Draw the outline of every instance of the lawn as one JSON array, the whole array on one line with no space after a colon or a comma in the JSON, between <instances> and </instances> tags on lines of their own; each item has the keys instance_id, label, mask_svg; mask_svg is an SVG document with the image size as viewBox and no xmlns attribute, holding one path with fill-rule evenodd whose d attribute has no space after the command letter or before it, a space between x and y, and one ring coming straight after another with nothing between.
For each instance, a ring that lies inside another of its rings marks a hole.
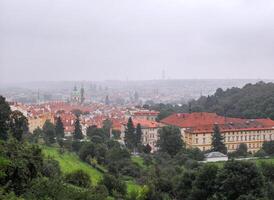
<instances>
[{"instance_id":1,"label":"lawn","mask_svg":"<svg viewBox=\"0 0 274 200\"><path fill-rule=\"evenodd\" d=\"M144 165L144 161L142 157L138 156L132 156L131 159L134 163L138 164L140 167L144 169L145 168L147 167Z\"/></svg>"},{"instance_id":2,"label":"lawn","mask_svg":"<svg viewBox=\"0 0 274 200\"><path fill-rule=\"evenodd\" d=\"M97 184L100 179L101 181L102 175L102 173L95 169L93 167L86 163L80 160L78 156L74 153L68 152L66 151L65 153L61 154L60 154L57 148L51 147L47 147L43 146L42 149L44 155L53 158L53 159L58 161L60 166L61 170L64 174L72 172L76 170L82 169L83 170L90 175L92 183L95 184Z\"/></svg>"},{"instance_id":3,"label":"lawn","mask_svg":"<svg viewBox=\"0 0 274 200\"><path fill-rule=\"evenodd\" d=\"M103 174L88 164L80 160L78 156L74 153L68 152L66 151L65 153L61 154L59 153L58 148L53 147L41 146L43 153L46 157L48 156L58 161L60 166L61 170L64 174L72 172L76 170L82 169L83 170L90 175L92 183L95 185L99 182L98 181L102 179ZM141 186L137 184L132 180L128 180L126 181L127 187L127 191L130 192L134 190L140 190ZM138 159L140 163L142 160L142 158Z\"/></svg>"}]
</instances>

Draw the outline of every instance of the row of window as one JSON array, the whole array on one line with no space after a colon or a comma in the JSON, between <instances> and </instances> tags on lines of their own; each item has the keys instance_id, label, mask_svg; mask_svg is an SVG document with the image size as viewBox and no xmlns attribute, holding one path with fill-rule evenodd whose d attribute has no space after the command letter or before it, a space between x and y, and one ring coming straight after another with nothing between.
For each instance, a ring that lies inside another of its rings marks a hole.
<instances>
[{"instance_id":1,"label":"row of window","mask_svg":"<svg viewBox=\"0 0 274 200\"><path fill-rule=\"evenodd\" d=\"M241 141L245 141L262 140L272 140L272 135L271 133L268 137L265 135L257 135L241 136L227 136L227 138L224 138L224 142L228 142ZM195 138L195 144L199 144L199 138ZM206 142L206 138L202 138L202 143L205 144Z\"/></svg>"}]
</instances>

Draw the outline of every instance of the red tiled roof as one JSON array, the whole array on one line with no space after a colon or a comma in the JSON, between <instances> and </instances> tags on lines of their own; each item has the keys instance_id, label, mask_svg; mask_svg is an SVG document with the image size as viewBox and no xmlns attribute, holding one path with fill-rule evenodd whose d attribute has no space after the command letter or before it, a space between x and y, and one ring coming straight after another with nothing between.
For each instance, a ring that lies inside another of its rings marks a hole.
<instances>
[{"instance_id":1,"label":"red tiled roof","mask_svg":"<svg viewBox=\"0 0 274 200\"><path fill-rule=\"evenodd\" d=\"M234 118L224 118L226 117L219 116L215 113L198 112L196 113L177 113L173 114L166 118L160 121L163 123L168 125L172 125L184 128L191 127L206 125L215 124L215 123L219 124L223 124L226 122L241 122L245 121L244 119Z\"/></svg>"},{"instance_id":2,"label":"red tiled roof","mask_svg":"<svg viewBox=\"0 0 274 200\"><path fill-rule=\"evenodd\" d=\"M274 121L270 119L250 119L232 118L228 118L221 116L216 115L218 114L212 113L208 113L202 112L204 113L190 113L192 114L184 113L174 114L162 120L161 122L168 125L172 125L177 126L183 128L187 128L187 131L198 133L207 132L212 132L214 124L218 124L221 130L222 131L245 130L266 130L274 128Z\"/></svg>"},{"instance_id":3,"label":"red tiled roof","mask_svg":"<svg viewBox=\"0 0 274 200\"><path fill-rule=\"evenodd\" d=\"M132 120L135 127L139 124L142 126L140 127L149 128L156 128L161 127L161 124L155 121L148 120L142 119L134 119Z\"/></svg>"}]
</instances>

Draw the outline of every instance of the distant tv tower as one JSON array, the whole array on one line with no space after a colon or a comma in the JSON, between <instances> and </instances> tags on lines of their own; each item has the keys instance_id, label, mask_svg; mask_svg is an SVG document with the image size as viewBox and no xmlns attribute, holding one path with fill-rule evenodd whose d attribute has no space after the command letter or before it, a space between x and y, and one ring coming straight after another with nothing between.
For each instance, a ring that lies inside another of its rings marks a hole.
<instances>
[{"instance_id":1,"label":"distant tv tower","mask_svg":"<svg viewBox=\"0 0 274 200\"><path fill-rule=\"evenodd\" d=\"M162 80L165 80L166 78L165 70L162 70Z\"/></svg>"}]
</instances>

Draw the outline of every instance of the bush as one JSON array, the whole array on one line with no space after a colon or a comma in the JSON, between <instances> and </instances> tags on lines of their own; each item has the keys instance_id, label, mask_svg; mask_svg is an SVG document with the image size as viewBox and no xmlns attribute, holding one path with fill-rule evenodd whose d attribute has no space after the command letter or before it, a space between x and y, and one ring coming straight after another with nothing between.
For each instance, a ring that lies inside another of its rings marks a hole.
<instances>
[{"instance_id":1,"label":"bush","mask_svg":"<svg viewBox=\"0 0 274 200\"><path fill-rule=\"evenodd\" d=\"M65 182L81 187L87 188L91 186L91 179L89 175L82 170L78 170L76 171L65 175Z\"/></svg>"},{"instance_id":2,"label":"bush","mask_svg":"<svg viewBox=\"0 0 274 200\"><path fill-rule=\"evenodd\" d=\"M125 195L126 193L126 184L117 177L107 174L105 174L101 182L101 184L105 185L109 192L112 196L117 196L117 193L121 195Z\"/></svg>"},{"instance_id":3,"label":"bush","mask_svg":"<svg viewBox=\"0 0 274 200\"><path fill-rule=\"evenodd\" d=\"M93 158L95 155L95 145L92 143L85 143L81 148L79 151L79 156L81 160L86 162L87 160L88 162L88 158Z\"/></svg>"},{"instance_id":4,"label":"bush","mask_svg":"<svg viewBox=\"0 0 274 200\"><path fill-rule=\"evenodd\" d=\"M58 177L61 175L61 171L60 169L59 162L55 160L49 159L48 160L44 160L42 171L42 173L44 176L53 178Z\"/></svg>"}]
</instances>

